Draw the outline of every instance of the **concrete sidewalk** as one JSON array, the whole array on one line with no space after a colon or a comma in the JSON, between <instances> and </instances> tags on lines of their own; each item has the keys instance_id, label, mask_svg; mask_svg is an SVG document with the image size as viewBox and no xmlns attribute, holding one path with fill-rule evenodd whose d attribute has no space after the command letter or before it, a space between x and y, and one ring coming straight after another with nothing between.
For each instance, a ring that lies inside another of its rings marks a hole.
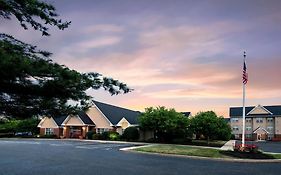
<instances>
[{"instance_id":1,"label":"concrete sidewalk","mask_svg":"<svg viewBox=\"0 0 281 175\"><path fill-rule=\"evenodd\" d=\"M235 144L235 140L230 140L224 144L220 149L222 150L226 150L233 151L234 149L233 148Z\"/></svg>"}]
</instances>

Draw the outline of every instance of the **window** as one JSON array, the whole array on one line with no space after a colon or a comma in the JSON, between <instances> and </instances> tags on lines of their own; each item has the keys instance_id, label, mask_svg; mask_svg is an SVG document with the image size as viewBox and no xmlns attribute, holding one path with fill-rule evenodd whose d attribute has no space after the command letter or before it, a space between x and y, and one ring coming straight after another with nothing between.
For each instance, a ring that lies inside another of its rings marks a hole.
<instances>
[{"instance_id":1,"label":"window","mask_svg":"<svg viewBox=\"0 0 281 175\"><path fill-rule=\"evenodd\" d=\"M253 119L249 118L246 118L246 123L251 123L251 120Z\"/></svg>"},{"instance_id":2,"label":"window","mask_svg":"<svg viewBox=\"0 0 281 175\"><path fill-rule=\"evenodd\" d=\"M246 129L247 131L251 131L252 130L251 126L247 126Z\"/></svg>"},{"instance_id":3,"label":"window","mask_svg":"<svg viewBox=\"0 0 281 175\"><path fill-rule=\"evenodd\" d=\"M240 120L237 118L231 118L231 122L234 123L236 123Z\"/></svg>"},{"instance_id":4,"label":"window","mask_svg":"<svg viewBox=\"0 0 281 175\"><path fill-rule=\"evenodd\" d=\"M273 118L267 118L267 122L270 123L274 122L273 121Z\"/></svg>"},{"instance_id":5,"label":"window","mask_svg":"<svg viewBox=\"0 0 281 175\"><path fill-rule=\"evenodd\" d=\"M238 131L240 129L236 126L235 126L231 129L234 131Z\"/></svg>"},{"instance_id":6,"label":"window","mask_svg":"<svg viewBox=\"0 0 281 175\"><path fill-rule=\"evenodd\" d=\"M54 132L53 128L45 128L45 135L53 135L54 133Z\"/></svg>"},{"instance_id":7,"label":"window","mask_svg":"<svg viewBox=\"0 0 281 175\"><path fill-rule=\"evenodd\" d=\"M97 128L96 131L97 134L103 134L101 133L105 132L109 131L109 128Z\"/></svg>"},{"instance_id":8,"label":"window","mask_svg":"<svg viewBox=\"0 0 281 175\"><path fill-rule=\"evenodd\" d=\"M273 131L273 127L272 126L268 126L267 129L269 132Z\"/></svg>"},{"instance_id":9,"label":"window","mask_svg":"<svg viewBox=\"0 0 281 175\"><path fill-rule=\"evenodd\" d=\"M256 121L256 123L263 123L263 119L261 118L257 118Z\"/></svg>"}]
</instances>

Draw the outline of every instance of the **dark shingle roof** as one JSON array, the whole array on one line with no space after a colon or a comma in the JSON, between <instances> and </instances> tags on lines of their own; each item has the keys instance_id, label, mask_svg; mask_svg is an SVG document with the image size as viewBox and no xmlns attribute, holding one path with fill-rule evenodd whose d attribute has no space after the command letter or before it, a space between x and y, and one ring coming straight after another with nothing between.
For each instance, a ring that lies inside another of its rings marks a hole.
<instances>
[{"instance_id":1,"label":"dark shingle roof","mask_svg":"<svg viewBox=\"0 0 281 175\"><path fill-rule=\"evenodd\" d=\"M280 116L281 114L281 105L278 105L274 106L262 106L272 113L271 117L272 116L277 116L275 115ZM241 117L243 112L243 108L241 107L231 107L230 110L230 117ZM254 107L255 109L255 106L250 106L252 107L246 107L245 110L246 114L250 112Z\"/></svg>"},{"instance_id":2,"label":"dark shingle roof","mask_svg":"<svg viewBox=\"0 0 281 175\"><path fill-rule=\"evenodd\" d=\"M139 111L135 111L119 107L103 103L97 101L93 101L94 103L108 119L113 125L119 124L118 123L123 117L131 124L138 124L137 118L138 118L141 113Z\"/></svg>"},{"instance_id":3,"label":"dark shingle roof","mask_svg":"<svg viewBox=\"0 0 281 175\"><path fill-rule=\"evenodd\" d=\"M68 116L62 116L58 117L53 117L54 120L58 126L62 126L61 125L66 118Z\"/></svg>"},{"instance_id":4,"label":"dark shingle roof","mask_svg":"<svg viewBox=\"0 0 281 175\"><path fill-rule=\"evenodd\" d=\"M91 125L96 125L94 123L85 112L81 111L77 113L79 114L78 115L84 123L84 124Z\"/></svg>"},{"instance_id":5,"label":"dark shingle roof","mask_svg":"<svg viewBox=\"0 0 281 175\"><path fill-rule=\"evenodd\" d=\"M180 112L187 117L189 117L191 112Z\"/></svg>"}]
</instances>

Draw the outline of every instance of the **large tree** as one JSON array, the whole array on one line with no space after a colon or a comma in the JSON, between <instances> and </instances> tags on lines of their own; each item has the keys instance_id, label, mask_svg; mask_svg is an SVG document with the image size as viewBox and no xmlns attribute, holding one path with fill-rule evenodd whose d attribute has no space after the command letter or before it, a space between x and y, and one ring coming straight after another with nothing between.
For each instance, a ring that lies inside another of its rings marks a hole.
<instances>
[{"instance_id":1,"label":"large tree","mask_svg":"<svg viewBox=\"0 0 281 175\"><path fill-rule=\"evenodd\" d=\"M168 142L173 140L171 139L179 138L183 138L183 139L187 136L188 132L189 121L188 118L181 113L176 112L174 109L167 109L164 107L155 107L157 108L149 107L151 108L146 108L144 114L143 112L139 119L140 127L145 130L150 130L154 132L154 138L159 141L163 141Z\"/></svg>"},{"instance_id":2,"label":"large tree","mask_svg":"<svg viewBox=\"0 0 281 175\"><path fill-rule=\"evenodd\" d=\"M130 92L131 90L127 85L111 78L104 77L98 73L80 73L65 66L55 63L50 59L51 53L37 49L35 46L22 42L9 35L1 33L0 36L0 115L16 118L28 118L35 115L50 115L55 116L70 113L76 113L77 111L87 109L91 103L91 96L87 95L86 90L103 88L113 95ZM18 19L23 27L27 29L26 24L30 24L34 29L42 32L42 35L48 35L46 24L57 26L60 29L67 28L70 22L63 22L59 19L57 19L57 15L53 6L49 4L35 0L0 0L0 16L9 19L12 14ZM37 18L42 19L41 23L36 21Z\"/></svg>"},{"instance_id":3,"label":"large tree","mask_svg":"<svg viewBox=\"0 0 281 175\"><path fill-rule=\"evenodd\" d=\"M207 140L208 142L208 144L210 139L226 140L229 140L231 136L231 129L229 125L226 122L223 117L217 117L217 115L212 111L208 111L206 112L200 112L192 118L191 119L190 124L190 128L197 137L204 136Z\"/></svg>"}]
</instances>

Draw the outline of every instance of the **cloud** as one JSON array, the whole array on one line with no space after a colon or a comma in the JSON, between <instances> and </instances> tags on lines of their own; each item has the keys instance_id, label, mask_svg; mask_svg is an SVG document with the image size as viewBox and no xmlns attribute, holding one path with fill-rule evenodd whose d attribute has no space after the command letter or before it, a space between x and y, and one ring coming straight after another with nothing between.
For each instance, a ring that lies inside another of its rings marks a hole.
<instances>
[{"instance_id":1,"label":"cloud","mask_svg":"<svg viewBox=\"0 0 281 175\"><path fill-rule=\"evenodd\" d=\"M77 47L78 45L78 48L82 49L86 49L97 48L109 46L114 45L120 42L121 40L121 38L116 36L108 36L104 37L96 38L89 40L83 41L81 42L76 44Z\"/></svg>"},{"instance_id":2,"label":"cloud","mask_svg":"<svg viewBox=\"0 0 281 175\"><path fill-rule=\"evenodd\" d=\"M97 24L99 25L95 25L87 26L83 31L87 34L94 34L98 32L103 32L114 33L118 33L124 31L124 28L118 25L108 24Z\"/></svg>"}]
</instances>

